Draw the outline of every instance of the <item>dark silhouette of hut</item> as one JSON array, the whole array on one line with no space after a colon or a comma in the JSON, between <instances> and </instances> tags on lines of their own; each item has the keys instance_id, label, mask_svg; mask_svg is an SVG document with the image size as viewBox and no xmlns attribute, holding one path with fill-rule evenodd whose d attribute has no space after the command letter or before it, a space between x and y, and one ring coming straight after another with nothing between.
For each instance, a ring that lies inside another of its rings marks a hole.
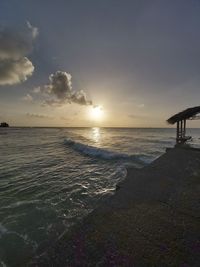
<instances>
[{"instance_id":1,"label":"dark silhouette of hut","mask_svg":"<svg viewBox=\"0 0 200 267\"><path fill-rule=\"evenodd\" d=\"M176 143L179 144L184 144L186 141L191 139L191 136L186 136L186 120L191 120L200 119L200 116L196 115L200 113L200 106L195 106L197 107L189 108L187 109L174 115L167 120L167 121L169 124L173 124L177 123L177 128Z\"/></svg>"},{"instance_id":2,"label":"dark silhouette of hut","mask_svg":"<svg viewBox=\"0 0 200 267\"><path fill-rule=\"evenodd\" d=\"M0 127L9 127L8 123L4 122L2 122L1 124L0 122Z\"/></svg>"}]
</instances>

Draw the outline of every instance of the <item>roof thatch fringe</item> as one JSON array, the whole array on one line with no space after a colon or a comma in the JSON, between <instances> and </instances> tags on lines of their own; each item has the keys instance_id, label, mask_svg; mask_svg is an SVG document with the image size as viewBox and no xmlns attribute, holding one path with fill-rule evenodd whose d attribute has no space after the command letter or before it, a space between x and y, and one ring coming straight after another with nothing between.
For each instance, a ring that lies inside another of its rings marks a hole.
<instances>
[{"instance_id":1,"label":"roof thatch fringe","mask_svg":"<svg viewBox=\"0 0 200 267\"><path fill-rule=\"evenodd\" d=\"M167 121L169 124L173 124L179 121L183 120L187 119L186 120L191 118L195 116L199 113L200 113L200 106L195 106L197 107L189 108L187 109L174 115L167 120Z\"/></svg>"}]
</instances>

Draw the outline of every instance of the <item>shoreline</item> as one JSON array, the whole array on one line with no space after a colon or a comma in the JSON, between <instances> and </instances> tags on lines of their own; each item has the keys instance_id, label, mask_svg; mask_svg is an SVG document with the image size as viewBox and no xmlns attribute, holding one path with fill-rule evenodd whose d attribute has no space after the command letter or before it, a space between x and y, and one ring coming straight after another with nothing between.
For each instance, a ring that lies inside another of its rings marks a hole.
<instances>
[{"instance_id":1,"label":"shoreline","mask_svg":"<svg viewBox=\"0 0 200 267\"><path fill-rule=\"evenodd\" d=\"M199 203L200 183L200 150L192 149L173 148L167 150L167 152L148 165L140 169L128 169L126 178L118 184L115 194L110 197L96 209L88 215L79 223L73 226L70 231L65 233L45 252L31 262L29 266L132 266L137 267L156 266L176 266L185 267L198 266L200 259L200 207Z\"/></svg>"}]
</instances>

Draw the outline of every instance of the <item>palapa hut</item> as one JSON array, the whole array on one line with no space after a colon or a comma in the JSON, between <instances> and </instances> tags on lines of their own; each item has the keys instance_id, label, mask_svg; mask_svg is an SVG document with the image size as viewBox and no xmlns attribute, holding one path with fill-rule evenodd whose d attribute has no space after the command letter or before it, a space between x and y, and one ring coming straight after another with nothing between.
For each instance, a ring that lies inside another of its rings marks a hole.
<instances>
[{"instance_id":1,"label":"palapa hut","mask_svg":"<svg viewBox=\"0 0 200 267\"><path fill-rule=\"evenodd\" d=\"M200 106L195 106L197 107L189 108L187 109L174 115L167 120L167 121L169 124L173 124L177 123L177 128L176 143L178 144L182 144L184 143L191 138L190 136L186 136L186 120L191 120L200 119L200 116L198 116L196 115L200 113Z\"/></svg>"}]
</instances>

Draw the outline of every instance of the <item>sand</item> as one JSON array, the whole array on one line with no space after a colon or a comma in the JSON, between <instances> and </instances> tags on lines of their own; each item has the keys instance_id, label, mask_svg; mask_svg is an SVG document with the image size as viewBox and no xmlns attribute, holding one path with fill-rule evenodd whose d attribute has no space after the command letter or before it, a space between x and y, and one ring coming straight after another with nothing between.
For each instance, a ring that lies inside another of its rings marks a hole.
<instances>
[{"instance_id":1,"label":"sand","mask_svg":"<svg viewBox=\"0 0 200 267\"><path fill-rule=\"evenodd\" d=\"M163 267L167 266L182 267L195 267L200 266L200 204L199 200L200 192L200 151L181 148L175 148L169 150L162 156L149 165L141 169L129 169L127 176L117 187L116 193L108 199L104 203L66 233L54 244L45 252L31 262L30 266L123 266L146 267L154 266Z\"/></svg>"}]
</instances>

